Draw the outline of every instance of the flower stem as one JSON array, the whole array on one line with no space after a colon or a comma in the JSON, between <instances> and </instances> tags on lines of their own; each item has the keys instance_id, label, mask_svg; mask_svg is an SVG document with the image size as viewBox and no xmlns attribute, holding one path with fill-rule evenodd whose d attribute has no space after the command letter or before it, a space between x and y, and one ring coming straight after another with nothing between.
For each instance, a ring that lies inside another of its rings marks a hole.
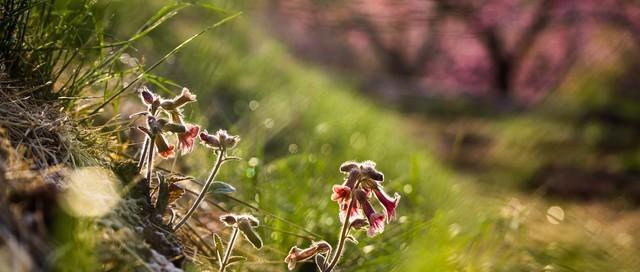
<instances>
[{"instance_id":1,"label":"flower stem","mask_svg":"<svg viewBox=\"0 0 640 272\"><path fill-rule=\"evenodd\" d=\"M173 229L176 230L182 226L186 221L195 211L199 205L204 199L208 190L219 170L223 162L224 162L225 152L224 150L217 151L218 155L216 162L210 174L201 191L196 199L190 208L182 219L175 225Z\"/></svg>"},{"instance_id":2,"label":"flower stem","mask_svg":"<svg viewBox=\"0 0 640 272\"><path fill-rule=\"evenodd\" d=\"M144 166L147 153L148 146L150 141L148 136L145 136L145 139L141 152L137 167L137 170L140 171L143 167Z\"/></svg>"},{"instance_id":3,"label":"flower stem","mask_svg":"<svg viewBox=\"0 0 640 272\"><path fill-rule=\"evenodd\" d=\"M151 183L151 179L153 170L154 149L155 145L150 141L148 145L147 160L148 158L147 167L147 172L146 176L147 182L149 185Z\"/></svg>"},{"instance_id":4,"label":"flower stem","mask_svg":"<svg viewBox=\"0 0 640 272\"><path fill-rule=\"evenodd\" d=\"M228 261L231 255L231 252L233 248L239 232L239 230L237 227L233 227L233 232L226 251L222 261L220 265L220 272L225 272L226 266L228 265Z\"/></svg>"},{"instance_id":5,"label":"flower stem","mask_svg":"<svg viewBox=\"0 0 640 272\"><path fill-rule=\"evenodd\" d=\"M350 194L351 200L347 209L347 213L344 220L341 232L339 239L337 248L329 265L325 268L323 272L331 272L338 262L342 255L342 253L350 228L350 220L351 210L353 206L355 201L356 201L352 190ZM353 188L357 188L360 182L359 179Z\"/></svg>"}]
</instances>

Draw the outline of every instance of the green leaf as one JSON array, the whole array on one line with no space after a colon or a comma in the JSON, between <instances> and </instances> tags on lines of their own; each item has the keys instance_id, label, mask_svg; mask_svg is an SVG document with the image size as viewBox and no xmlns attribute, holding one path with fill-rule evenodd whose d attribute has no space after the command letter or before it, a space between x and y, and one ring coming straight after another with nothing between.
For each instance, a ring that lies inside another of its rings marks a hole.
<instances>
[{"instance_id":1,"label":"green leaf","mask_svg":"<svg viewBox=\"0 0 640 272\"><path fill-rule=\"evenodd\" d=\"M352 235L348 235L346 238L346 241L348 241L356 245L359 243L357 239L353 236Z\"/></svg>"},{"instance_id":2,"label":"green leaf","mask_svg":"<svg viewBox=\"0 0 640 272\"><path fill-rule=\"evenodd\" d=\"M169 185L165 180L164 176L160 174L158 175L159 183L158 194L155 209L156 207L156 212L162 215L166 209L169 203Z\"/></svg>"},{"instance_id":3,"label":"green leaf","mask_svg":"<svg viewBox=\"0 0 640 272\"><path fill-rule=\"evenodd\" d=\"M227 264L228 262L228 266L229 265L240 262L243 262L247 260L247 258L243 256L232 256L230 257L229 258Z\"/></svg>"},{"instance_id":4,"label":"green leaf","mask_svg":"<svg viewBox=\"0 0 640 272\"><path fill-rule=\"evenodd\" d=\"M222 262L222 258L224 250L222 241L219 235L214 233L213 235L214 239L214 244L216 252L216 256L218 260L218 262Z\"/></svg>"},{"instance_id":5,"label":"green leaf","mask_svg":"<svg viewBox=\"0 0 640 272\"><path fill-rule=\"evenodd\" d=\"M210 187L208 191L209 193L218 194L226 194L235 192L236 190L232 185L222 182L218 181L214 181L210 186Z\"/></svg>"},{"instance_id":6,"label":"green leaf","mask_svg":"<svg viewBox=\"0 0 640 272\"><path fill-rule=\"evenodd\" d=\"M239 221L237 225L238 229L242 232L245 237L256 249L260 249L263 245L263 243L260 237L253 229L248 221Z\"/></svg>"}]
</instances>

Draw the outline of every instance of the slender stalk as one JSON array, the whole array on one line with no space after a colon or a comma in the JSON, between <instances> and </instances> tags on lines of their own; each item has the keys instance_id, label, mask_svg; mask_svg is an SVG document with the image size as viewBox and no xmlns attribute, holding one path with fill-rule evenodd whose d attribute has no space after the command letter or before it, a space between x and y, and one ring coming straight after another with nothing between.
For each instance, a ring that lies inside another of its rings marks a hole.
<instances>
[{"instance_id":1,"label":"slender stalk","mask_svg":"<svg viewBox=\"0 0 640 272\"><path fill-rule=\"evenodd\" d=\"M349 230L350 230L350 218L351 210L356 200L352 190L350 194L351 200L347 209L347 213L344 221L339 239L338 245L334 255L331 261L324 271L325 272L331 272L338 262L341 257ZM357 188L360 182L359 179L353 188Z\"/></svg>"},{"instance_id":2,"label":"slender stalk","mask_svg":"<svg viewBox=\"0 0 640 272\"><path fill-rule=\"evenodd\" d=\"M153 170L154 156L154 149L155 145L150 141L150 142L148 145L147 160L148 158L147 167L147 172L146 176L147 182L149 185L151 182L152 174Z\"/></svg>"},{"instance_id":3,"label":"slender stalk","mask_svg":"<svg viewBox=\"0 0 640 272\"><path fill-rule=\"evenodd\" d=\"M226 266L228 265L228 261L231 255L231 252L233 248L239 232L239 229L236 227L232 228L234 229L231 238L224 256L222 261L220 265L220 272L225 272Z\"/></svg>"},{"instance_id":4,"label":"slender stalk","mask_svg":"<svg viewBox=\"0 0 640 272\"><path fill-rule=\"evenodd\" d=\"M225 152L224 150L217 150L218 155L217 160L209 176L197 198L185 215L174 227L173 229L176 230L182 226L186 221L195 211L199 205L204 199L208 190L219 170L223 162L224 162Z\"/></svg>"},{"instance_id":5,"label":"slender stalk","mask_svg":"<svg viewBox=\"0 0 640 272\"><path fill-rule=\"evenodd\" d=\"M148 147L150 141L148 136L145 136L145 139L141 152L137 167L138 171L140 171L144 166L145 161Z\"/></svg>"}]
</instances>

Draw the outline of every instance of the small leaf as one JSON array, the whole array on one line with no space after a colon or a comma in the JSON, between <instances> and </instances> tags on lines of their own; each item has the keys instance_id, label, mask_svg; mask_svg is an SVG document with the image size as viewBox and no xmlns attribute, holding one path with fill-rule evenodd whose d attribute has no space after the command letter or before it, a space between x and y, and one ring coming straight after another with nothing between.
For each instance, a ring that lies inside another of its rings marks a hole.
<instances>
[{"instance_id":1,"label":"small leaf","mask_svg":"<svg viewBox=\"0 0 640 272\"><path fill-rule=\"evenodd\" d=\"M184 195L185 191L185 189L181 186L175 183L170 183L169 186L168 200L168 204L172 204L174 203Z\"/></svg>"},{"instance_id":2,"label":"small leaf","mask_svg":"<svg viewBox=\"0 0 640 272\"><path fill-rule=\"evenodd\" d=\"M243 256L230 256L227 263L229 265L240 262L243 262L247 260L247 258Z\"/></svg>"},{"instance_id":3,"label":"small leaf","mask_svg":"<svg viewBox=\"0 0 640 272\"><path fill-rule=\"evenodd\" d=\"M346 241L352 242L353 244L357 245L359 243L357 239L351 235L349 235L346 237Z\"/></svg>"},{"instance_id":4,"label":"small leaf","mask_svg":"<svg viewBox=\"0 0 640 272\"><path fill-rule=\"evenodd\" d=\"M325 258L323 255L319 254L318 254L316 255L315 256L315 261L317 268L318 266L319 271L324 271L326 268Z\"/></svg>"},{"instance_id":5,"label":"small leaf","mask_svg":"<svg viewBox=\"0 0 640 272\"><path fill-rule=\"evenodd\" d=\"M158 188L159 186L158 194L156 202L156 207L155 205L156 212L162 215L166 209L169 203L169 186L167 182L165 180L164 176L160 174L158 174L159 183Z\"/></svg>"},{"instance_id":6,"label":"small leaf","mask_svg":"<svg viewBox=\"0 0 640 272\"><path fill-rule=\"evenodd\" d=\"M214 233L213 235L214 239L214 244L216 252L216 256L219 262L222 262L222 258L224 250L222 241L219 235Z\"/></svg>"},{"instance_id":7,"label":"small leaf","mask_svg":"<svg viewBox=\"0 0 640 272\"><path fill-rule=\"evenodd\" d=\"M166 181L169 183L173 183L185 180L192 180L195 178L191 176L186 176L175 174L172 175L166 178Z\"/></svg>"},{"instance_id":8,"label":"small leaf","mask_svg":"<svg viewBox=\"0 0 640 272\"><path fill-rule=\"evenodd\" d=\"M222 182L218 181L214 181L210 186L209 190L207 190L211 193L216 194L226 194L235 192L236 190L232 185Z\"/></svg>"},{"instance_id":9,"label":"small leaf","mask_svg":"<svg viewBox=\"0 0 640 272\"><path fill-rule=\"evenodd\" d=\"M263 243L260 237L253 229L248 221L239 221L237 225L238 229L242 232L245 237L256 249L260 249L262 247Z\"/></svg>"}]
</instances>

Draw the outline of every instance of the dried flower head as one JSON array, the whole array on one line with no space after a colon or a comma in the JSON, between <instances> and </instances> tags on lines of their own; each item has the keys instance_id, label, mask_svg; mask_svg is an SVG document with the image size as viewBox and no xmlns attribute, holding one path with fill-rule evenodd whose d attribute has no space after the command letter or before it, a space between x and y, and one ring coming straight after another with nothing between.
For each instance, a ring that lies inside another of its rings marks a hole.
<instances>
[{"instance_id":1,"label":"dried flower head","mask_svg":"<svg viewBox=\"0 0 640 272\"><path fill-rule=\"evenodd\" d=\"M208 147L215 149L231 149L235 147L240 140L240 137L236 135L229 135L226 130L219 130L214 134L210 134L206 131L200 133L200 138L203 144Z\"/></svg>"},{"instance_id":2,"label":"dried flower head","mask_svg":"<svg viewBox=\"0 0 640 272\"><path fill-rule=\"evenodd\" d=\"M307 260L313 257L318 254L322 254L331 250L331 246L327 242L323 241L314 242L307 248L301 249L296 246L292 247L289 252L284 261L288 264L288 269L292 271L295 267L297 262Z\"/></svg>"}]
</instances>

